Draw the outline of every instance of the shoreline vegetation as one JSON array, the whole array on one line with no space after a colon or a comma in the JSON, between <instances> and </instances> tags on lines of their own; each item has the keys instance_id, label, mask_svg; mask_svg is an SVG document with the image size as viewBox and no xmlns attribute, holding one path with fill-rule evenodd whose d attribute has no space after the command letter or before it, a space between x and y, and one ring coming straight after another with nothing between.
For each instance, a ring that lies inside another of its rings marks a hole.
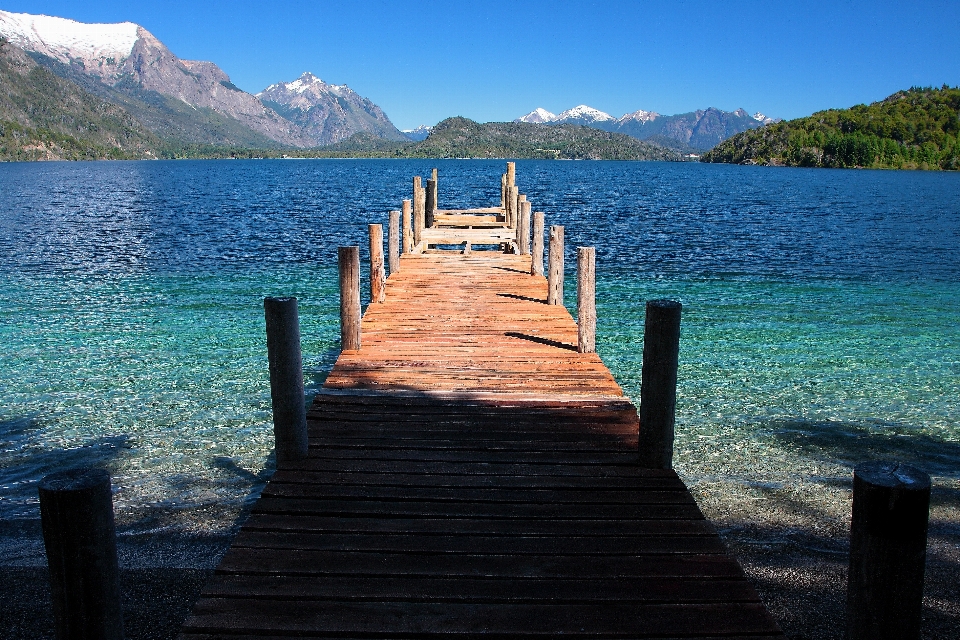
<instances>
[{"instance_id":1,"label":"shoreline vegetation","mask_svg":"<svg viewBox=\"0 0 960 640\"><path fill-rule=\"evenodd\" d=\"M440 122L427 138L420 142L386 140L367 133L359 133L333 145L308 149L280 147L268 148L238 147L191 143L163 142L126 150L45 127L29 127L12 121L0 120L0 160L13 161L53 160L194 159L348 158L367 159L375 158L486 159L500 158L586 160L648 160L681 161L685 158L675 150L617 133L612 133L584 126L566 124L558 126L524 123L478 123L463 117L453 117Z\"/></svg>"},{"instance_id":2,"label":"shoreline vegetation","mask_svg":"<svg viewBox=\"0 0 960 640\"><path fill-rule=\"evenodd\" d=\"M821 111L807 117L772 124L736 135L716 146L701 157L702 162L804 167L945 170L960 170L960 88L943 85L940 89L916 87L896 93L879 102L850 108Z\"/></svg>"}]
</instances>

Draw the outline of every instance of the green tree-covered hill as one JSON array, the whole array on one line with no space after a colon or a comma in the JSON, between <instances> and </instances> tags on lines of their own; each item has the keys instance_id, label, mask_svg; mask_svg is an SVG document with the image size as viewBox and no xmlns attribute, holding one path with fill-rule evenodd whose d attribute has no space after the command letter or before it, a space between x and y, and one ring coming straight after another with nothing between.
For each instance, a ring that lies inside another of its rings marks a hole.
<instances>
[{"instance_id":1,"label":"green tree-covered hill","mask_svg":"<svg viewBox=\"0 0 960 640\"><path fill-rule=\"evenodd\" d=\"M739 134L721 143L702 156L701 161L730 163L820 167L911 168L960 170L960 88L944 86L940 89L918 88L897 92L884 100L872 104L819 112L807 117L773 124Z\"/></svg>"}]
</instances>

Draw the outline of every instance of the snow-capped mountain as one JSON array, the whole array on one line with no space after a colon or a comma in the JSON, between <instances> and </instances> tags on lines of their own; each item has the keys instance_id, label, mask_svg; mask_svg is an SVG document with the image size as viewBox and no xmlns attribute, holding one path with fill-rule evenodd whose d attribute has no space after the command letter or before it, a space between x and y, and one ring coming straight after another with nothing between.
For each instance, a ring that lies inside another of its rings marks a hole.
<instances>
[{"instance_id":1,"label":"snow-capped mountain","mask_svg":"<svg viewBox=\"0 0 960 640\"><path fill-rule=\"evenodd\" d=\"M311 138L315 145L333 144L360 132L366 132L382 138L393 140L405 140L404 136L396 128L382 110L370 100L361 96L347 86L326 83L310 72L306 72L292 82L282 82L271 85L256 95L262 102L285 118L299 125Z\"/></svg>"},{"instance_id":2,"label":"snow-capped mountain","mask_svg":"<svg viewBox=\"0 0 960 640\"><path fill-rule=\"evenodd\" d=\"M590 126L599 123L609 122L617 120L613 116L586 105L579 105L570 109L561 112L553 121L558 124L570 123Z\"/></svg>"},{"instance_id":3,"label":"snow-capped mountain","mask_svg":"<svg viewBox=\"0 0 960 640\"><path fill-rule=\"evenodd\" d=\"M644 123L652 121L661 116L659 113L652 111L639 110L634 112L626 114L617 119L618 123L623 124L629 122L635 122Z\"/></svg>"},{"instance_id":4,"label":"snow-capped mountain","mask_svg":"<svg viewBox=\"0 0 960 640\"><path fill-rule=\"evenodd\" d=\"M75 63L81 64L88 73L104 77L118 73L122 64L131 54L140 36L138 25L128 22L113 24L85 24L66 19L42 15L20 14L0 11L0 33L12 43L20 48L42 54L68 64Z\"/></svg>"},{"instance_id":5,"label":"snow-capped mountain","mask_svg":"<svg viewBox=\"0 0 960 640\"><path fill-rule=\"evenodd\" d=\"M535 122L557 125L569 123L586 126L616 133L622 133L643 140L651 139L658 143L686 151L707 149L737 133L776 121L758 112L752 117L743 109L727 112L712 108L667 117L654 111L639 110L617 118L586 105L580 105L555 116L541 107L513 122Z\"/></svg>"},{"instance_id":6,"label":"snow-capped mountain","mask_svg":"<svg viewBox=\"0 0 960 640\"><path fill-rule=\"evenodd\" d=\"M181 60L146 29L133 23L105 24L86 24L63 18L0 11L0 34L24 50L45 56L65 65L73 72L95 77L108 86L128 91L132 85L136 89L154 92L180 100L194 109L206 108L235 119L250 129L278 142L295 146L310 146L313 140L295 125L264 106L258 99L233 85L228 75L212 62Z\"/></svg>"},{"instance_id":7,"label":"snow-capped mountain","mask_svg":"<svg viewBox=\"0 0 960 640\"><path fill-rule=\"evenodd\" d=\"M416 128L411 130L402 130L402 132L409 140L417 142L424 140L428 137L433 129L433 127L425 125L420 125Z\"/></svg>"},{"instance_id":8,"label":"snow-capped mountain","mask_svg":"<svg viewBox=\"0 0 960 640\"><path fill-rule=\"evenodd\" d=\"M752 118L763 124L768 124L773 123L779 121L769 117L758 111L758 112L752 115Z\"/></svg>"},{"instance_id":9,"label":"snow-capped mountain","mask_svg":"<svg viewBox=\"0 0 960 640\"><path fill-rule=\"evenodd\" d=\"M558 116L542 108L538 107L529 113L514 120L514 122L541 123L548 123L556 121Z\"/></svg>"}]
</instances>

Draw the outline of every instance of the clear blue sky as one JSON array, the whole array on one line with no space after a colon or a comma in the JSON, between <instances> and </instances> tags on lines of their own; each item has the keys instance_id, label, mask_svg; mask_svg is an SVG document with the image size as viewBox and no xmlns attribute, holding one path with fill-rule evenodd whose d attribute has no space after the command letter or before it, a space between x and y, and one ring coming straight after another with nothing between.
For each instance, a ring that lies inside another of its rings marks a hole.
<instances>
[{"instance_id":1,"label":"clear blue sky","mask_svg":"<svg viewBox=\"0 0 960 640\"><path fill-rule=\"evenodd\" d=\"M822 1L794 2L641 1L401 2L370 0L359 2L289 2L148 0L0 0L0 10L66 17L85 22L135 22L147 28L181 58L215 61L243 89L254 93L275 82L292 80L308 69L329 83L344 83L381 106L396 125L404 130L459 114L480 121L511 120L539 106L555 112L584 103L617 116L640 108L671 114L712 106L731 111L739 107L789 119L823 109L872 102L912 85L960 85L960 1Z\"/></svg>"}]
</instances>

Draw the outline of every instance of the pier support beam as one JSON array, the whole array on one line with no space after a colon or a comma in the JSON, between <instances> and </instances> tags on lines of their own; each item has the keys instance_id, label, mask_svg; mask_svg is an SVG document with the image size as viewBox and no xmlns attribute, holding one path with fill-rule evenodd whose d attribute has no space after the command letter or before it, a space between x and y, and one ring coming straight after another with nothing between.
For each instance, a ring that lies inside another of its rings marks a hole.
<instances>
[{"instance_id":1,"label":"pier support beam","mask_svg":"<svg viewBox=\"0 0 960 640\"><path fill-rule=\"evenodd\" d=\"M578 353L592 353L596 351L595 340L597 319L595 301L595 247L578 247L578 270L577 274L578 294Z\"/></svg>"},{"instance_id":2,"label":"pier support beam","mask_svg":"<svg viewBox=\"0 0 960 640\"><path fill-rule=\"evenodd\" d=\"M389 268L391 276L399 270L400 250L400 211L389 211L388 242Z\"/></svg>"},{"instance_id":3,"label":"pier support beam","mask_svg":"<svg viewBox=\"0 0 960 640\"><path fill-rule=\"evenodd\" d=\"M425 193L421 183L421 177L417 176L413 178L413 215L414 237L414 246L420 245L424 226Z\"/></svg>"},{"instance_id":4,"label":"pier support beam","mask_svg":"<svg viewBox=\"0 0 960 640\"><path fill-rule=\"evenodd\" d=\"M564 265L564 227L557 225L550 225L549 254L548 284L547 305L563 305Z\"/></svg>"},{"instance_id":5,"label":"pier support beam","mask_svg":"<svg viewBox=\"0 0 960 640\"><path fill-rule=\"evenodd\" d=\"M414 243L413 236L411 199L404 199L402 205L403 233L402 239L403 253L407 254L411 253Z\"/></svg>"},{"instance_id":6,"label":"pier support beam","mask_svg":"<svg viewBox=\"0 0 960 640\"><path fill-rule=\"evenodd\" d=\"M854 477L847 607L847 640L920 640L922 599L931 483L928 474L910 466L889 462L869 462L856 466Z\"/></svg>"},{"instance_id":7,"label":"pier support beam","mask_svg":"<svg viewBox=\"0 0 960 640\"><path fill-rule=\"evenodd\" d=\"M298 460L306 457L308 448L301 346L298 313L298 300L294 297L266 297L264 303L269 368L277 466L282 466L284 462Z\"/></svg>"},{"instance_id":8,"label":"pier support beam","mask_svg":"<svg viewBox=\"0 0 960 640\"><path fill-rule=\"evenodd\" d=\"M530 242L531 205L531 203L525 200L521 202L520 215L517 236L519 250L521 255L530 255L531 251Z\"/></svg>"},{"instance_id":9,"label":"pier support beam","mask_svg":"<svg viewBox=\"0 0 960 640\"><path fill-rule=\"evenodd\" d=\"M436 196L437 198L437 185L435 180L427 180L427 185L425 191L425 219L424 228L434 228L437 205Z\"/></svg>"},{"instance_id":10,"label":"pier support beam","mask_svg":"<svg viewBox=\"0 0 960 640\"><path fill-rule=\"evenodd\" d=\"M368 224L369 238L371 303L379 304L384 302L385 296L385 283L386 277L384 264L383 243L383 234L382 225L378 224Z\"/></svg>"},{"instance_id":11,"label":"pier support beam","mask_svg":"<svg viewBox=\"0 0 960 640\"><path fill-rule=\"evenodd\" d=\"M531 275L538 276L544 276L544 270L543 262L544 258L544 212L533 212L533 227L531 257Z\"/></svg>"},{"instance_id":12,"label":"pier support beam","mask_svg":"<svg viewBox=\"0 0 960 640\"><path fill-rule=\"evenodd\" d=\"M501 175L500 198L500 207L506 207L506 198L507 178L507 174L505 173Z\"/></svg>"},{"instance_id":13,"label":"pier support beam","mask_svg":"<svg viewBox=\"0 0 960 640\"><path fill-rule=\"evenodd\" d=\"M359 247L355 246L338 247L338 260L340 295L341 343L342 350L359 350L361 345L361 321Z\"/></svg>"},{"instance_id":14,"label":"pier support beam","mask_svg":"<svg viewBox=\"0 0 960 640\"><path fill-rule=\"evenodd\" d=\"M672 300L653 300L647 302L646 311L642 368L639 439L639 459L641 468L672 469L680 327L682 304Z\"/></svg>"},{"instance_id":15,"label":"pier support beam","mask_svg":"<svg viewBox=\"0 0 960 640\"><path fill-rule=\"evenodd\" d=\"M506 187L512 187L516 184L515 180L515 176L516 172L515 162L507 162L506 183Z\"/></svg>"},{"instance_id":16,"label":"pier support beam","mask_svg":"<svg viewBox=\"0 0 960 640\"><path fill-rule=\"evenodd\" d=\"M111 483L109 473L100 469L83 468L58 472L45 476L39 484L41 521L49 572L56 636L60 640L78 640L92 638L107 640L123 640L124 636Z\"/></svg>"}]
</instances>

